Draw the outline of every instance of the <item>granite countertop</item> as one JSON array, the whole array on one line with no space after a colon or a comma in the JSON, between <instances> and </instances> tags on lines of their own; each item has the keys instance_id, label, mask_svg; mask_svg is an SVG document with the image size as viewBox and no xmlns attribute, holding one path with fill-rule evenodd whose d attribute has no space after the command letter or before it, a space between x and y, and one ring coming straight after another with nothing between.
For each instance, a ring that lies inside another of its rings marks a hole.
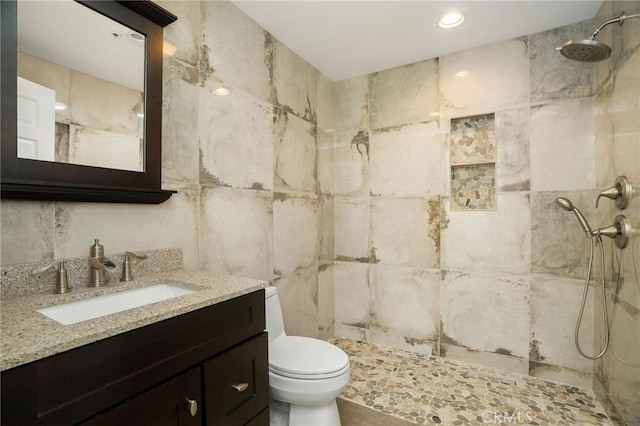
<instances>
[{"instance_id":1,"label":"granite countertop","mask_svg":"<svg viewBox=\"0 0 640 426\"><path fill-rule=\"evenodd\" d=\"M14 298L1 301L0 371L2 371L128 331L258 290L268 285L267 281L222 275L202 271L176 270L136 278L136 280L126 283L113 283L101 288L76 288L70 293L62 295L42 294ZM45 307L151 285L170 281L198 291L180 297L69 325L63 325L35 311Z\"/></svg>"}]
</instances>

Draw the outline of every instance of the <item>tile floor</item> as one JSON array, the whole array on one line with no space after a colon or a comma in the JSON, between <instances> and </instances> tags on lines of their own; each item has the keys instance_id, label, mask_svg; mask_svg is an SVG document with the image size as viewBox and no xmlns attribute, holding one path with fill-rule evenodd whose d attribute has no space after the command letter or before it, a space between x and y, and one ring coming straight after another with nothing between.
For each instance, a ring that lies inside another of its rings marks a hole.
<instances>
[{"instance_id":1,"label":"tile floor","mask_svg":"<svg viewBox=\"0 0 640 426\"><path fill-rule=\"evenodd\" d=\"M365 342L336 337L329 340L349 354L351 365L351 380L340 396L343 400L373 409L384 415L389 415L413 424L473 425L482 424L567 425L611 425L604 411L591 390L556 383L533 377L520 375L442 358L404 351Z\"/></svg>"}]
</instances>

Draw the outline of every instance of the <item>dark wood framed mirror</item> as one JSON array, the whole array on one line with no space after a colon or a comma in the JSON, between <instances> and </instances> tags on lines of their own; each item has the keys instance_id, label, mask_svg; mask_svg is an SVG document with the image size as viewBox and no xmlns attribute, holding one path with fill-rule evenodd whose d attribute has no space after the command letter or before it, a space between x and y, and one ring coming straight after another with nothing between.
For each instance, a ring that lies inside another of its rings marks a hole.
<instances>
[{"instance_id":1,"label":"dark wood framed mirror","mask_svg":"<svg viewBox=\"0 0 640 426\"><path fill-rule=\"evenodd\" d=\"M19 154L18 141L18 16L18 3L14 0L4 0L0 2L1 104L1 143L0 194L3 199L20 199L66 201L133 203L160 203L168 199L175 191L161 190L161 144L163 27L175 21L177 17L150 1L76 1L92 11L130 29L144 39L144 51L143 110L137 114L141 121L140 166L138 170L101 167L57 161L45 161ZM59 22L60 25L70 25L65 22Z\"/></svg>"}]
</instances>

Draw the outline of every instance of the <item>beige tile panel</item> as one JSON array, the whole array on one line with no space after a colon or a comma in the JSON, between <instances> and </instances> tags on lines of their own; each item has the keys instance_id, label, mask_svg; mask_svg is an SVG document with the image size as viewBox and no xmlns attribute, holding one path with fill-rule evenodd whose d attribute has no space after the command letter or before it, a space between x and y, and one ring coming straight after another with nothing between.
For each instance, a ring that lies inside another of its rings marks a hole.
<instances>
[{"instance_id":1,"label":"beige tile panel","mask_svg":"<svg viewBox=\"0 0 640 426\"><path fill-rule=\"evenodd\" d=\"M529 352L529 341L528 337L529 325L530 298L529 293L530 279L528 275L485 275L477 273L467 273L452 271L444 271L440 291L441 328L440 342L476 350L514 356L527 359Z\"/></svg>"},{"instance_id":2,"label":"beige tile panel","mask_svg":"<svg viewBox=\"0 0 640 426\"><path fill-rule=\"evenodd\" d=\"M291 335L304 336L317 338L319 334L320 319L318 313L318 271L316 267L299 270L292 274L281 277L274 280L274 285L278 288L278 292L282 310L286 334Z\"/></svg>"},{"instance_id":3,"label":"beige tile panel","mask_svg":"<svg viewBox=\"0 0 640 426\"><path fill-rule=\"evenodd\" d=\"M369 318L370 314L369 305L370 296L369 277L369 265L365 264L344 262L335 262L334 269L335 309L336 335L354 337L354 333L348 333L350 329L341 327L348 327L357 329L358 333L362 333L369 328ZM359 334L359 338L363 338L365 334Z\"/></svg>"},{"instance_id":4,"label":"beige tile panel","mask_svg":"<svg viewBox=\"0 0 640 426\"><path fill-rule=\"evenodd\" d=\"M54 256L54 214L55 204L51 202L31 201L3 200L0 204L0 233L1 237L0 256L0 264L5 265L36 262L43 260L52 261Z\"/></svg>"},{"instance_id":5,"label":"beige tile panel","mask_svg":"<svg viewBox=\"0 0 640 426\"><path fill-rule=\"evenodd\" d=\"M276 106L294 114L314 124L317 124L317 96L319 72L304 60L279 41L274 40L273 55L273 101Z\"/></svg>"},{"instance_id":6,"label":"beige tile panel","mask_svg":"<svg viewBox=\"0 0 640 426\"><path fill-rule=\"evenodd\" d=\"M271 76L273 64L273 39L267 32L235 6L232 2L224 1L215 1L211 2L200 2L202 10L202 35L196 34L202 41L200 56L200 67L202 75L202 84L206 84L211 77L246 91L264 100L271 100Z\"/></svg>"},{"instance_id":7,"label":"beige tile panel","mask_svg":"<svg viewBox=\"0 0 640 426\"><path fill-rule=\"evenodd\" d=\"M392 196L422 196L426 197L441 194L444 190L447 173L446 168L444 138L441 133L437 121L390 128L373 131L370 136L370 148L371 154L370 161L371 173L370 192L375 195Z\"/></svg>"},{"instance_id":8,"label":"beige tile panel","mask_svg":"<svg viewBox=\"0 0 640 426\"><path fill-rule=\"evenodd\" d=\"M334 201L334 255L336 260L344 261L369 263L369 259L370 221L370 203L369 199L362 199L337 196Z\"/></svg>"},{"instance_id":9,"label":"beige tile panel","mask_svg":"<svg viewBox=\"0 0 640 426\"><path fill-rule=\"evenodd\" d=\"M437 119L437 114L439 110L438 99L438 61L433 59L370 74L370 128L377 129L394 126L418 123Z\"/></svg>"},{"instance_id":10,"label":"beige tile panel","mask_svg":"<svg viewBox=\"0 0 640 426\"><path fill-rule=\"evenodd\" d=\"M273 273L273 225L272 196L271 192L213 187L203 187L200 208L200 237L199 241L200 269L239 276L271 280Z\"/></svg>"},{"instance_id":11,"label":"beige tile panel","mask_svg":"<svg viewBox=\"0 0 640 426\"><path fill-rule=\"evenodd\" d=\"M395 336L403 340L408 344L424 344L428 342L437 342L439 334L439 326L440 308L439 304L440 274L439 270L381 265L370 265L371 314L372 342L395 346L377 338L378 336L384 339L384 334Z\"/></svg>"},{"instance_id":12,"label":"beige tile panel","mask_svg":"<svg viewBox=\"0 0 640 426\"><path fill-rule=\"evenodd\" d=\"M273 188L274 153L273 136L273 108L271 104L249 93L230 87L228 96L217 96L212 93L218 85L215 81L209 81L200 97L200 183L243 188L264 189L268 190Z\"/></svg>"},{"instance_id":13,"label":"beige tile panel","mask_svg":"<svg viewBox=\"0 0 640 426\"><path fill-rule=\"evenodd\" d=\"M275 276L287 276L298 270L317 267L319 251L319 224L319 200L312 198L291 197L281 193L275 193L273 205L273 267Z\"/></svg>"},{"instance_id":14,"label":"beige tile panel","mask_svg":"<svg viewBox=\"0 0 640 426\"><path fill-rule=\"evenodd\" d=\"M372 197L371 202L371 217L370 221L371 233L370 262L391 265L413 266L429 268L440 268L440 199L438 195L427 199L419 198L406 198Z\"/></svg>"},{"instance_id":15,"label":"beige tile panel","mask_svg":"<svg viewBox=\"0 0 640 426\"><path fill-rule=\"evenodd\" d=\"M274 143L275 155L274 178L274 190L281 192L298 192L315 194L317 185L316 126L294 115L279 109L274 109Z\"/></svg>"},{"instance_id":16,"label":"beige tile panel","mask_svg":"<svg viewBox=\"0 0 640 426\"><path fill-rule=\"evenodd\" d=\"M163 181L198 183L199 173L199 148L196 142L199 138L199 100L200 93L198 68L186 65L175 59L165 59L163 67L163 109L162 132L162 177Z\"/></svg>"},{"instance_id":17,"label":"beige tile panel","mask_svg":"<svg viewBox=\"0 0 640 426\"><path fill-rule=\"evenodd\" d=\"M528 43L526 38L519 38L495 43L443 56L439 61L440 107L444 116L451 117L460 117L509 109L529 104L529 60ZM465 71L470 72L466 78L456 78L456 72Z\"/></svg>"},{"instance_id":18,"label":"beige tile panel","mask_svg":"<svg viewBox=\"0 0 640 426\"><path fill-rule=\"evenodd\" d=\"M460 269L472 271L503 272L521 274L530 273L531 251L531 232L529 192L506 192L497 194L496 211L450 211L449 199L443 199L442 236L442 268Z\"/></svg>"}]
</instances>

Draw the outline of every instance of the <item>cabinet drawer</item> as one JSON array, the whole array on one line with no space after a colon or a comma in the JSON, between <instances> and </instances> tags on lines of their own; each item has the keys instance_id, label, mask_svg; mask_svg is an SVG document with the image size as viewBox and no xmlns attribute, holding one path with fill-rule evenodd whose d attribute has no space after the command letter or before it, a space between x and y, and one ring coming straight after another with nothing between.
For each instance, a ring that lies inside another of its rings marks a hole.
<instances>
[{"instance_id":1,"label":"cabinet drawer","mask_svg":"<svg viewBox=\"0 0 640 426\"><path fill-rule=\"evenodd\" d=\"M218 356L204 364L204 393L206 409L205 416L206 424L210 426L219 425L244 425L264 409L268 404L269 393L268 380L268 335L264 333Z\"/></svg>"},{"instance_id":2,"label":"cabinet drawer","mask_svg":"<svg viewBox=\"0 0 640 426\"><path fill-rule=\"evenodd\" d=\"M201 383L200 368L194 368L188 371L129 400L81 424L83 426L109 426L113 425L160 426L195 426L202 425L201 406Z\"/></svg>"}]
</instances>

